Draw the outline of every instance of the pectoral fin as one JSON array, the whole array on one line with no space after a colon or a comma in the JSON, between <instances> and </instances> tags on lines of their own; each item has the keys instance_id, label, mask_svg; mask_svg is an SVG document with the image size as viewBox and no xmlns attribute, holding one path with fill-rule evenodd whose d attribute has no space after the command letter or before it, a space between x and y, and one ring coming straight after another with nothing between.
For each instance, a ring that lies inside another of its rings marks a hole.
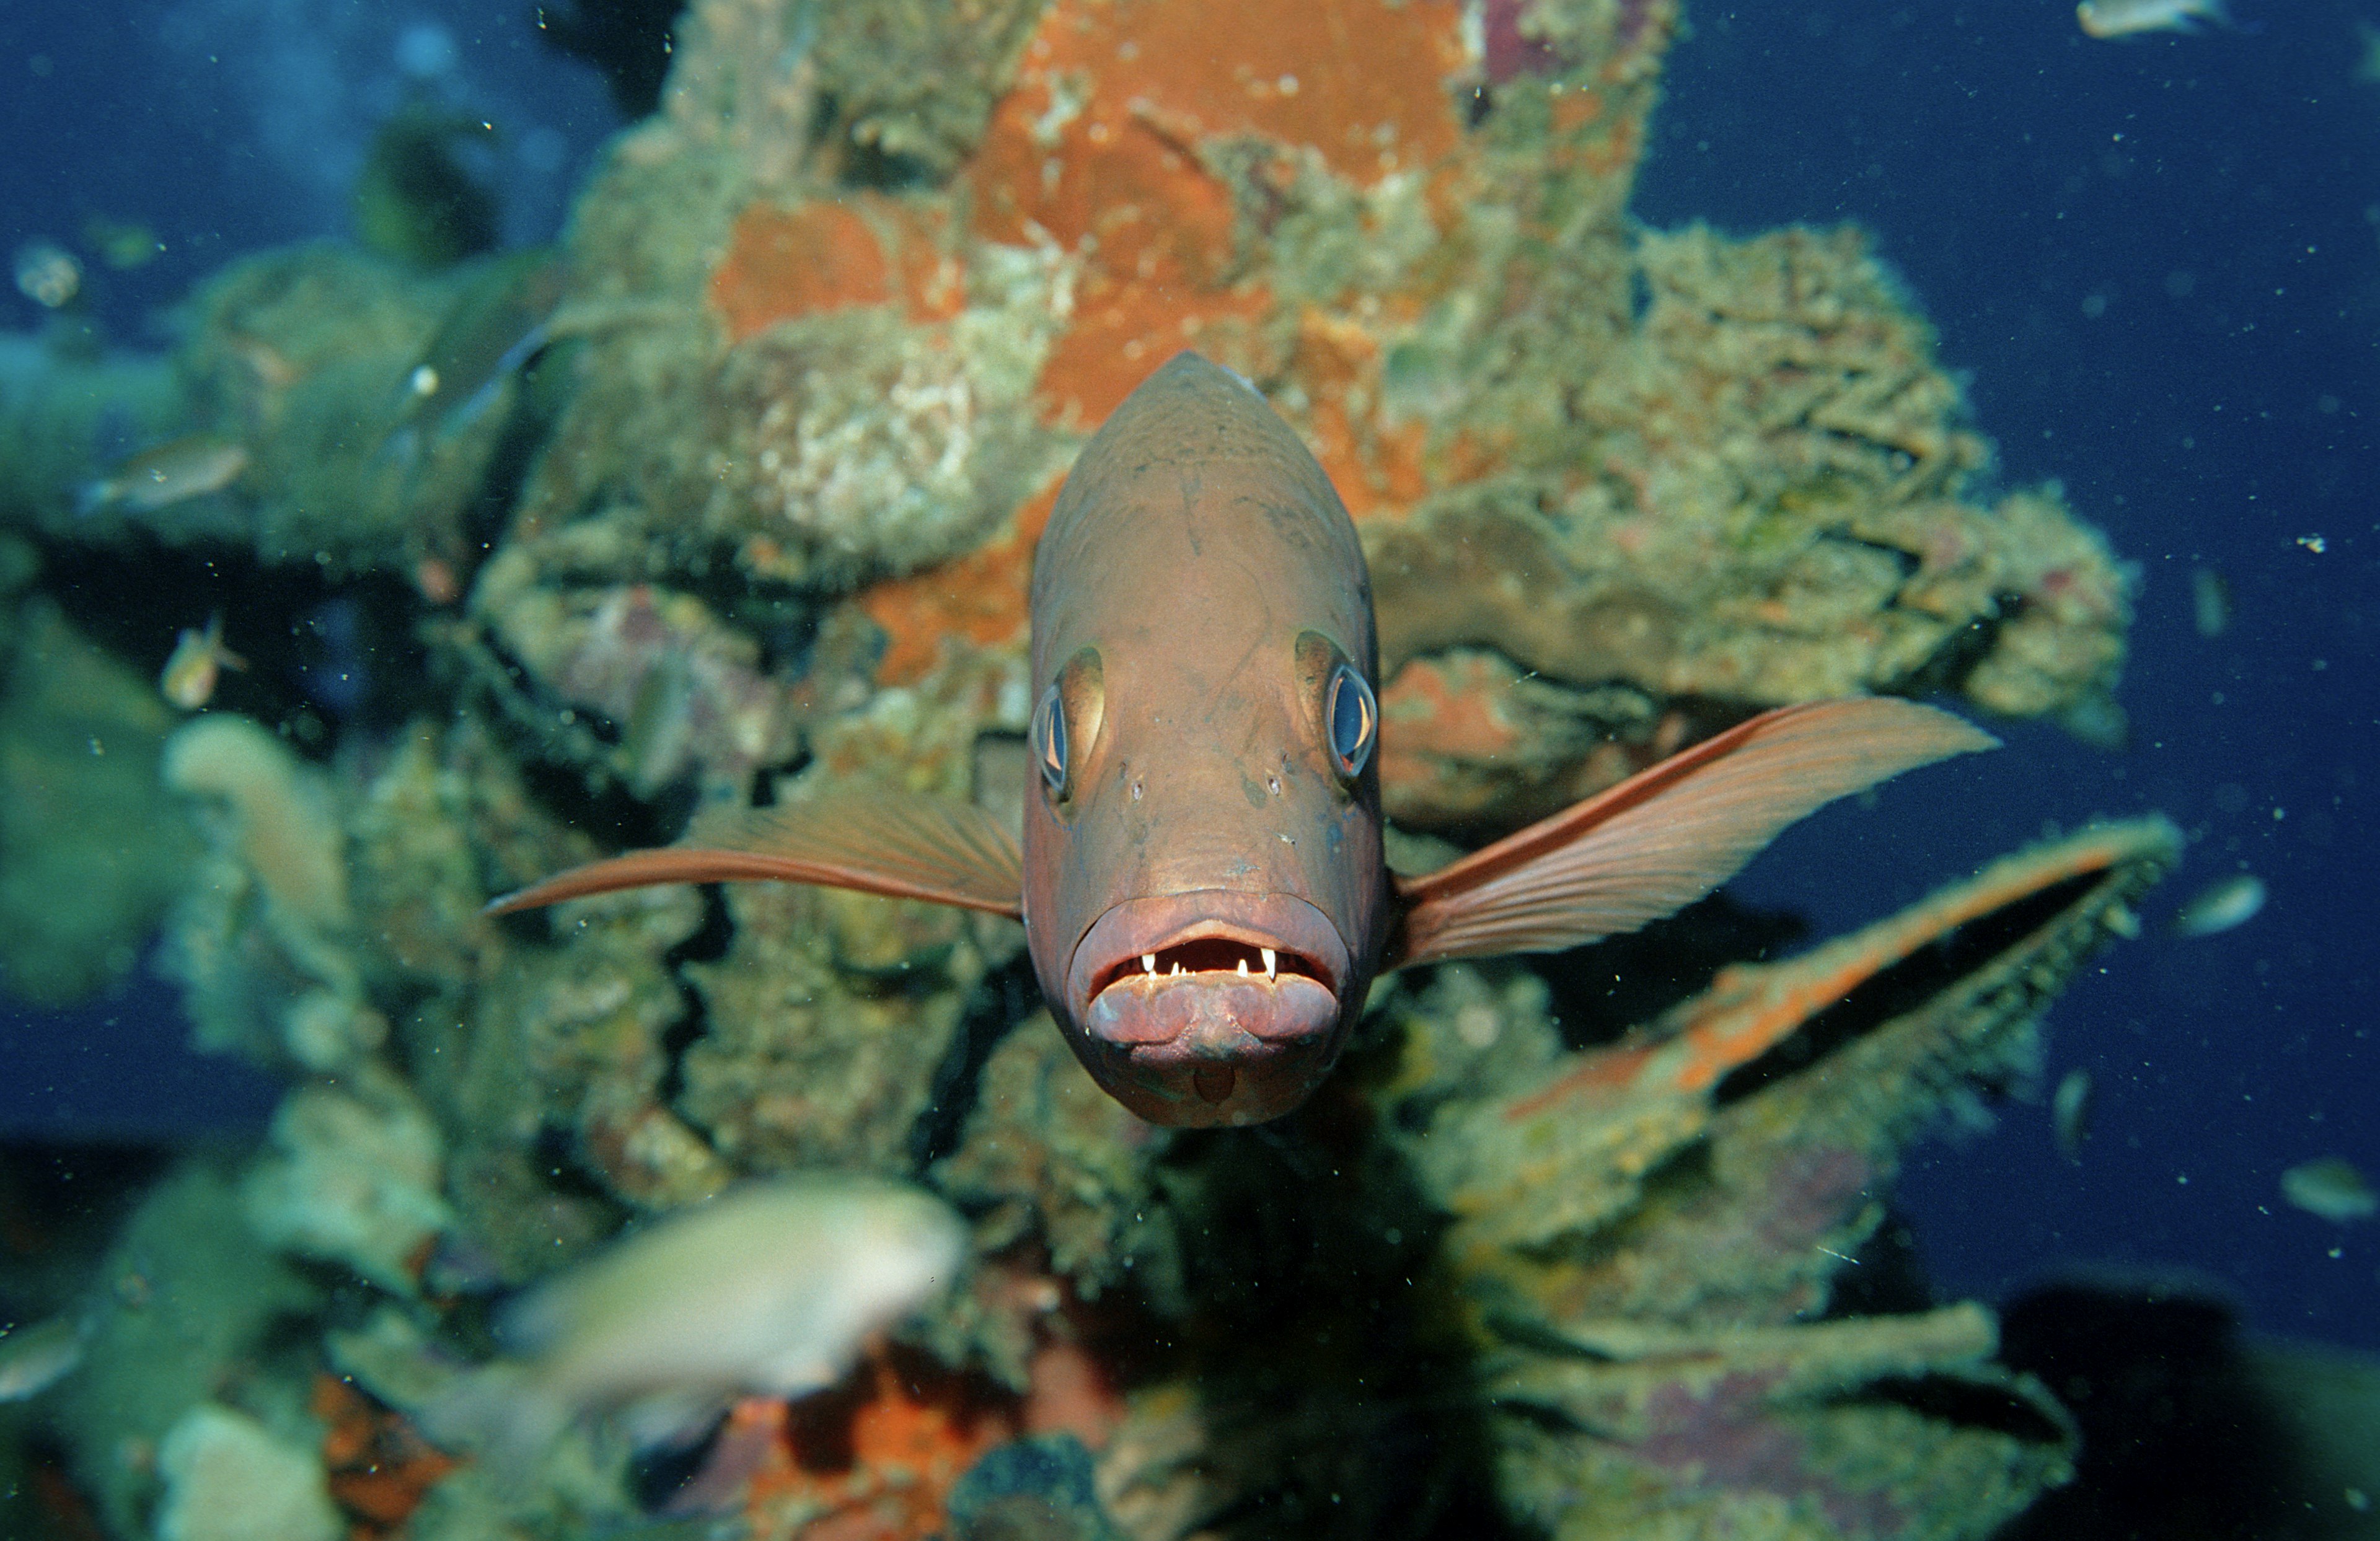
<instances>
[{"instance_id":1,"label":"pectoral fin","mask_svg":"<svg viewBox=\"0 0 2380 1541\"><path fill-rule=\"evenodd\" d=\"M507 913L600 892L660 884L747 880L800 882L934 902L1014 916L1021 915L1021 858L1015 840L972 805L885 791L841 794L763 809L724 810L698 817L679 843L584 865L491 902L486 913Z\"/></svg>"},{"instance_id":2,"label":"pectoral fin","mask_svg":"<svg viewBox=\"0 0 2380 1541\"><path fill-rule=\"evenodd\" d=\"M1661 762L1598 795L1421 878L1397 880L1402 928L1388 962L1392 968L1457 957L1561 950L1639 927L1688 904L1725 881L1786 827L1831 800L1937 759L1997 746L1994 738L1948 712L1895 698L1852 698L1772 710Z\"/></svg>"}]
</instances>

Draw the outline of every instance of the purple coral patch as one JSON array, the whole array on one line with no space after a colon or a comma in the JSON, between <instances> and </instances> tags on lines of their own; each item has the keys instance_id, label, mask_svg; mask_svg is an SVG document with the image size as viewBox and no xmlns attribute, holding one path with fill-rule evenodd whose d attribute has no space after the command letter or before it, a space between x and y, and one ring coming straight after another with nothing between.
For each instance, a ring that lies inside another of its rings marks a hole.
<instances>
[{"instance_id":1,"label":"purple coral patch","mask_svg":"<svg viewBox=\"0 0 2380 1541\"><path fill-rule=\"evenodd\" d=\"M1644 1414L1650 1432L1630 1447L1634 1459L1684 1477L1689 1491L1745 1490L1816 1502L1831 1523L1848 1535L1888 1537L1903 1534L1908 1519L1885 1493L1849 1491L1809 1466L1809 1443L1801 1434L1777 1418L1765 1402L1782 1372L1729 1372L1701 1392L1675 1381L1658 1387L1647 1400Z\"/></svg>"},{"instance_id":2,"label":"purple coral patch","mask_svg":"<svg viewBox=\"0 0 2380 1541\"><path fill-rule=\"evenodd\" d=\"M1552 45L1541 38L1524 34L1521 26L1522 14L1533 0L1486 0L1482 18L1485 73L1490 84L1500 84L1526 74L1548 75L1560 71L1567 62Z\"/></svg>"}]
</instances>

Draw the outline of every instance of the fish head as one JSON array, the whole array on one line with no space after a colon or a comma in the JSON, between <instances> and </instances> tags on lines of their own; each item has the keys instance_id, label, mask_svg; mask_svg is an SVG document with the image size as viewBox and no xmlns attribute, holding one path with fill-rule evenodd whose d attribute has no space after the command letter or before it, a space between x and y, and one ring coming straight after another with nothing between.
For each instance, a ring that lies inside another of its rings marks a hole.
<instances>
[{"instance_id":1,"label":"fish head","mask_svg":"<svg viewBox=\"0 0 2380 1541\"><path fill-rule=\"evenodd\" d=\"M1247 1124L1293 1111L1327 1075L1360 1013L1381 952L1389 910L1377 770L1377 651L1361 549L1334 490L1295 435L1247 382L1189 354L1161 368L1118 409L1079 457L1035 557L1032 718L1025 829L1025 922L1045 997L1080 1061L1104 1089L1143 1118L1166 1125Z\"/></svg>"}]
</instances>

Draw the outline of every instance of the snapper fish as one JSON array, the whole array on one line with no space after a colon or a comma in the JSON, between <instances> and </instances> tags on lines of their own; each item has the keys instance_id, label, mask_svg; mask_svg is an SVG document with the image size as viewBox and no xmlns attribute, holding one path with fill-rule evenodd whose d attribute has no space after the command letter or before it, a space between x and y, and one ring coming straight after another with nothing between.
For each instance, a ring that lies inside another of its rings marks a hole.
<instances>
[{"instance_id":1,"label":"snapper fish","mask_svg":"<svg viewBox=\"0 0 2380 1541\"><path fill-rule=\"evenodd\" d=\"M2075 10L2081 30L2094 39L2109 40L2157 31L2197 32L2203 23L2232 25L2223 0L2081 0Z\"/></svg>"},{"instance_id":2,"label":"snapper fish","mask_svg":"<svg viewBox=\"0 0 2380 1541\"><path fill-rule=\"evenodd\" d=\"M1022 843L976 806L872 791L700 817L677 845L597 861L492 902L498 914L646 884L765 879L828 885L989 911L1022 920L1044 1000L1076 1056L1099 1086L1140 1117L1161 1125L1251 1125L1290 1113L1327 1077L1382 971L1460 958L1567 949L1666 916L1722 883L1788 825L1825 804L1914 767L1996 743L1954 715L1902 700L1858 698L1787 707L1758 715L1575 806L1423 876L1396 875L1386 867L1378 769L1378 666L1370 585L1356 531L1326 474L1293 431L1243 378L1184 352L1145 381L1090 439L1069 475L1037 549L1031 583L1031 678L1039 688L1028 730Z\"/></svg>"}]
</instances>

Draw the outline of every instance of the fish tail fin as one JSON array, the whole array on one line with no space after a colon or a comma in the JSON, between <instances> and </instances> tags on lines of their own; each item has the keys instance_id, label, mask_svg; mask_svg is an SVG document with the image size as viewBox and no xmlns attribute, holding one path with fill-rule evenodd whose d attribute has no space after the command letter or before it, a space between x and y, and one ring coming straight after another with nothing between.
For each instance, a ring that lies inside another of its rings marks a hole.
<instances>
[{"instance_id":1,"label":"fish tail fin","mask_svg":"<svg viewBox=\"0 0 2380 1541\"><path fill-rule=\"evenodd\" d=\"M411 1419L426 1438L444 1450L474 1452L506 1481L527 1477L572 1421L572 1410L517 1364L499 1361L459 1375L453 1384L411 1412Z\"/></svg>"},{"instance_id":2,"label":"fish tail fin","mask_svg":"<svg viewBox=\"0 0 2380 1541\"><path fill-rule=\"evenodd\" d=\"M1419 879L1398 880L1402 931L1391 946L1390 966L1504 953L1558 951L1638 928L1694 902L1725 881L1787 827L1828 802L1931 761L1997 746L1997 740L1954 715L1912 702L1879 698L1822 701L1770 710L1668 758L1597 795Z\"/></svg>"}]
</instances>

